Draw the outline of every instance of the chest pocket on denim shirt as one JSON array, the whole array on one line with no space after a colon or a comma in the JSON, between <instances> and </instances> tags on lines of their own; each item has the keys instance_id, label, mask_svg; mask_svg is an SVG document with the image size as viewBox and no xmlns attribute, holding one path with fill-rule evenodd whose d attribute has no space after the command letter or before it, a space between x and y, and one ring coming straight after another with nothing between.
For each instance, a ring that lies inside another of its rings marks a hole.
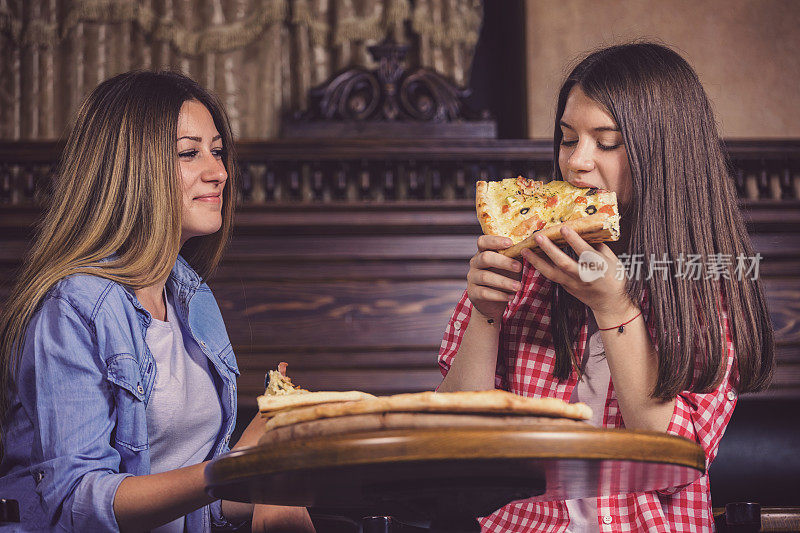
<instances>
[{"instance_id":1,"label":"chest pocket on denim shirt","mask_svg":"<svg viewBox=\"0 0 800 533\"><path fill-rule=\"evenodd\" d=\"M114 443L135 451L140 451L148 448L147 428L144 396L145 390L138 362L131 354L117 354L107 360L107 376L114 396L116 407L116 426L114 436Z\"/></svg>"}]
</instances>

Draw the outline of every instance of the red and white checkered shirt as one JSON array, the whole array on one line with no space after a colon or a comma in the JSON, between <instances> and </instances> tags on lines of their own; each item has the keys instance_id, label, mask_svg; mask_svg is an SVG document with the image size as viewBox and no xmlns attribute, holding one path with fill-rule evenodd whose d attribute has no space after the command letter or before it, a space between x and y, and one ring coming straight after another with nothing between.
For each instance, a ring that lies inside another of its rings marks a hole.
<instances>
[{"instance_id":1,"label":"red and white checkered shirt","mask_svg":"<svg viewBox=\"0 0 800 533\"><path fill-rule=\"evenodd\" d=\"M737 401L730 377L734 356L733 344L729 334L726 313L722 313L728 349L727 374L716 390L709 393L682 392L677 396L675 408L667 432L697 441L704 450L706 458L706 474L686 487L658 491L597 497L598 528L604 532L623 532L634 531L694 533L713 530L713 518L707 469L717 452L718 446ZM551 292L556 285L524 262L522 277L523 287L509 304L503 315L495 383L496 387L529 397L553 397L568 401L577 382L577 374L574 370L568 381L560 382L553 375L555 352L549 331ZM564 501L532 502L523 500L509 504L480 520L483 530L494 532L564 532L569 524L569 514ZM445 332L439 355L439 364L443 374L447 373L469 322L472 306L465 293L457 305ZM624 428L613 384L609 384L602 426L609 428ZM588 328L584 321L577 342L577 354L586 349Z\"/></svg>"}]
</instances>

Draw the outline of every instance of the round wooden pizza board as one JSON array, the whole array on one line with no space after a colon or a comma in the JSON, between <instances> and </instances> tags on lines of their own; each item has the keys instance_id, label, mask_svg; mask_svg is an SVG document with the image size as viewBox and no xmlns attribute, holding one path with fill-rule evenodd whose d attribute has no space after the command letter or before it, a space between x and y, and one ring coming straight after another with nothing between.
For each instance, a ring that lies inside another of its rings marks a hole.
<instances>
[{"instance_id":1,"label":"round wooden pizza board","mask_svg":"<svg viewBox=\"0 0 800 533\"><path fill-rule=\"evenodd\" d=\"M308 421L268 431L257 446L239 450L210 462L205 471L207 492L214 497L261 503L322 507L330 509L369 509L374 513L416 519L484 516L514 500L532 498L538 501L569 499L669 488L693 482L704 472L705 458L702 449L695 443L679 437L644 431L599 429L579 421L548 417L431 413L374 413Z\"/></svg>"}]
</instances>

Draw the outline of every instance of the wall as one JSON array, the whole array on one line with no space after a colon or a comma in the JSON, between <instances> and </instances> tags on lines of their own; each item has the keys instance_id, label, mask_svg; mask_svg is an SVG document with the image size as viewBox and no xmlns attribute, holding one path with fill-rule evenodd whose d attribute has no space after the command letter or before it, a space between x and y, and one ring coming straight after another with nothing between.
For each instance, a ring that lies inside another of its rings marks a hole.
<instances>
[{"instance_id":1,"label":"wall","mask_svg":"<svg viewBox=\"0 0 800 533\"><path fill-rule=\"evenodd\" d=\"M800 134L800 2L793 0L672 0L668 1L526 0L526 29L528 105L528 135L531 139L552 137L552 125L556 94L568 63L594 47L641 38L657 39L675 48L697 71L714 105L722 135L726 138L799 138Z\"/></svg>"},{"instance_id":2,"label":"wall","mask_svg":"<svg viewBox=\"0 0 800 533\"><path fill-rule=\"evenodd\" d=\"M149 2L118 0L2 0L0 8L0 140L50 140L60 138L83 98L102 80L131 69L178 69L221 97L237 138L273 138L279 136L281 120L287 113L307 108L307 90L326 81L332 74L354 65L377 68L367 49L390 34L403 43L406 39L416 44L407 65L432 67L463 85L468 78L474 47L479 35L481 2L433 0L412 5L411 0L368 0L332 2L325 0L192 0Z\"/></svg>"}]
</instances>

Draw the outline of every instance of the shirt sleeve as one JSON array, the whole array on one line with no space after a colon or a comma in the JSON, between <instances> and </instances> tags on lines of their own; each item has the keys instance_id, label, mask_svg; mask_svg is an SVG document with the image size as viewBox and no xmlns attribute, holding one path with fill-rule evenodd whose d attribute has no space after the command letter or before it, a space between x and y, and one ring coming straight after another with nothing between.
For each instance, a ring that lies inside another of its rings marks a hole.
<instances>
[{"instance_id":1,"label":"shirt sleeve","mask_svg":"<svg viewBox=\"0 0 800 533\"><path fill-rule=\"evenodd\" d=\"M674 411L667 430L668 433L684 437L698 443L704 451L706 472L717 453L719 444L735 407L737 400L737 394L733 385L733 373L735 357L734 347L728 328L727 316L723 311L722 318L727 349L727 363L726 372L720 383L713 391L702 393L683 391L677 396ZM674 493L675 489L658 492Z\"/></svg>"},{"instance_id":2,"label":"shirt sleeve","mask_svg":"<svg viewBox=\"0 0 800 533\"><path fill-rule=\"evenodd\" d=\"M445 330L438 357L438 363L443 376L446 376L463 339L463 335L469 322L472 310L472 306L465 290L463 295L457 304Z\"/></svg>"},{"instance_id":3,"label":"shirt sleeve","mask_svg":"<svg viewBox=\"0 0 800 533\"><path fill-rule=\"evenodd\" d=\"M99 355L93 329L70 303L60 298L48 298L29 325L16 381L20 400L33 425L34 435L31 452L30 471L49 522L54 529L73 531L119 531L112 504L119 484L130 474L119 474L120 454L110 445L115 419L115 403L106 380L105 363Z\"/></svg>"},{"instance_id":4,"label":"shirt sleeve","mask_svg":"<svg viewBox=\"0 0 800 533\"><path fill-rule=\"evenodd\" d=\"M446 376L459 349L462 341L464 333L469 323L472 310L472 305L465 290L461 298L457 304L445 330L438 357L438 363L443 377ZM495 376L495 388L502 389L506 388L504 380L503 360L498 353L498 364ZM502 340L500 344L502 347Z\"/></svg>"}]
</instances>

